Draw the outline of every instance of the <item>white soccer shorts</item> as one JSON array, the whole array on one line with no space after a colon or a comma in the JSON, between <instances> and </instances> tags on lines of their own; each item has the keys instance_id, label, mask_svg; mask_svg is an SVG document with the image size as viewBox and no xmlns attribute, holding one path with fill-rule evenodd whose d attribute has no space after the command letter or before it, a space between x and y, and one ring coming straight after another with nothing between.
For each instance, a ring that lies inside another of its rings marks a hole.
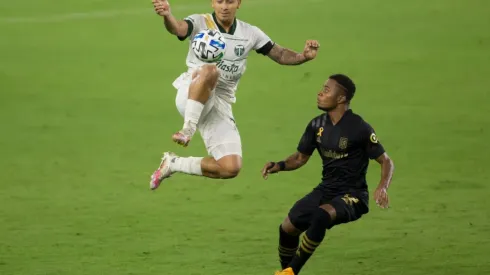
<instances>
[{"instance_id":1,"label":"white soccer shorts","mask_svg":"<svg viewBox=\"0 0 490 275\"><path fill-rule=\"evenodd\" d=\"M213 156L214 160L218 160L225 156L232 155L237 155L242 156L242 152L241 139L233 117L231 104L216 95L216 91L213 91L213 94L205 105L197 126L200 132L209 155ZM190 73L185 73L173 82L173 86L177 89L176 104L178 111L184 118L186 102L187 103L189 88L191 81L191 77Z\"/></svg>"}]
</instances>

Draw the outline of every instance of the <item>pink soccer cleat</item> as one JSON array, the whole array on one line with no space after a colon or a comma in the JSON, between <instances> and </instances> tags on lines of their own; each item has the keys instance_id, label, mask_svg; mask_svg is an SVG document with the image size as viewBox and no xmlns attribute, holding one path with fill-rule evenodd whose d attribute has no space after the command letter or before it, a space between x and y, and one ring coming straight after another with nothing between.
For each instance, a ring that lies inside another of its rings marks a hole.
<instances>
[{"instance_id":1,"label":"pink soccer cleat","mask_svg":"<svg viewBox=\"0 0 490 275\"><path fill-rule=\"evenodd\" d=\"M165 152L163 155L161 162L158 169L152 174L150 184L150 189L153 190L157 189L163 180L170 177L173 173L170 169L170 164L169 162L177 156L174 153L170 152Z\"/></svg>"}]
</instances>

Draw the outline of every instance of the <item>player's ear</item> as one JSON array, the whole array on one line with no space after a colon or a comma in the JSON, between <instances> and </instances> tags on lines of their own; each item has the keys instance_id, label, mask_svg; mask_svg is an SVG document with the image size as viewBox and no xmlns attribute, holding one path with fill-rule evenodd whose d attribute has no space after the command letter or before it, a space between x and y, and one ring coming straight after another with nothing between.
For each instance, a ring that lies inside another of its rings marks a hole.
<instances>
[{"instance_id":1,"label":"player's ear","mask_svg":"<svg viewBox=\"0 0 490 275\"><path fill-rule=\"evenodd\" d=\"M237 9L239 9L241 5L241 0L238 0L238 4Z\"/></svg>"},{"instance_id":2,"label":"player's ear","mask_svg":"<svg viewBox=\"0 0 490 275\"><path fill-rule=\"evenodd\" d=\"M345 95L339 95L337 99L337 101L339 104L343 104L347 102L347 99Z\"/></svg>"}]
</instances>

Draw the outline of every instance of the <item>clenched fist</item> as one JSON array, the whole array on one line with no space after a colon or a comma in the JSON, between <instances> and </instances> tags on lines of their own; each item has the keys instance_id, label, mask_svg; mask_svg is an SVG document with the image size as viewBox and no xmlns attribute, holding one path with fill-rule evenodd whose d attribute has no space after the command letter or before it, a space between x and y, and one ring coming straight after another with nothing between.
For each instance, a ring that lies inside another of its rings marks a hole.
<instances>
[{"instance_id":1,"label":"clenched fist","mask_svg":"<svg viewBox=\"0 0 490 275\"><path fill-rule=\"evenodd\" d=\"M315 40L307 40L305 44L305 48L304 49L303 54L306 60L311 60L315 58L317 54L320 44Z\"/></svg>"},{"instance_id":2,"label":"clenched fist","mask_svg":"<svg viewBox=\"0 0 490 275\"><path fill-rule=\"evenodd\" d=\"M163 17L165 17L171 14L170 6L167 0L152 0L155 12L159 15Z\"/></svg>"}]
</instances>

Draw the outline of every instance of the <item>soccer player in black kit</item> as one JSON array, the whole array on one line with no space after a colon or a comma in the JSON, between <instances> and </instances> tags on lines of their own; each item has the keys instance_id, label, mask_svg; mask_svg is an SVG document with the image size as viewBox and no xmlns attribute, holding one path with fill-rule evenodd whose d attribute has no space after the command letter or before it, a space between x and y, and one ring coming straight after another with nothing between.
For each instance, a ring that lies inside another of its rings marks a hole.
<instances>
[{"instance_id":1,"label":"soccer player in black kit","mask_svg":"<svg viewBox=\"0 0 490 275\"><path fill-rule=\"evenodd\" d=\"M366 175L370 159L375 159L381 166L381 179L374 194L374 198L378 206L382 208L388 207L388 199L387 190L391 182L394 168L393 163L379 141L373 128L358 115L353 112L349 106L356 89L355 85L349 77L341 74L337 74L329 77L317 97L318 108L326 112L309 122L297 148L297 152L283 161L266 163L262 171L263 178L267 179L269 174L285 171L295 170L306 164L313 152L317 150L323 161L322 182L308 194L294 204L289 213L279 228L279 256L283 271L277 271L275 275L297 275L303 266L323 240L327 230L337 225L355 221L368 212L368 206L369 196ZM304 232L301 242L299 235Z\"/></svg>"}]
</instances>

